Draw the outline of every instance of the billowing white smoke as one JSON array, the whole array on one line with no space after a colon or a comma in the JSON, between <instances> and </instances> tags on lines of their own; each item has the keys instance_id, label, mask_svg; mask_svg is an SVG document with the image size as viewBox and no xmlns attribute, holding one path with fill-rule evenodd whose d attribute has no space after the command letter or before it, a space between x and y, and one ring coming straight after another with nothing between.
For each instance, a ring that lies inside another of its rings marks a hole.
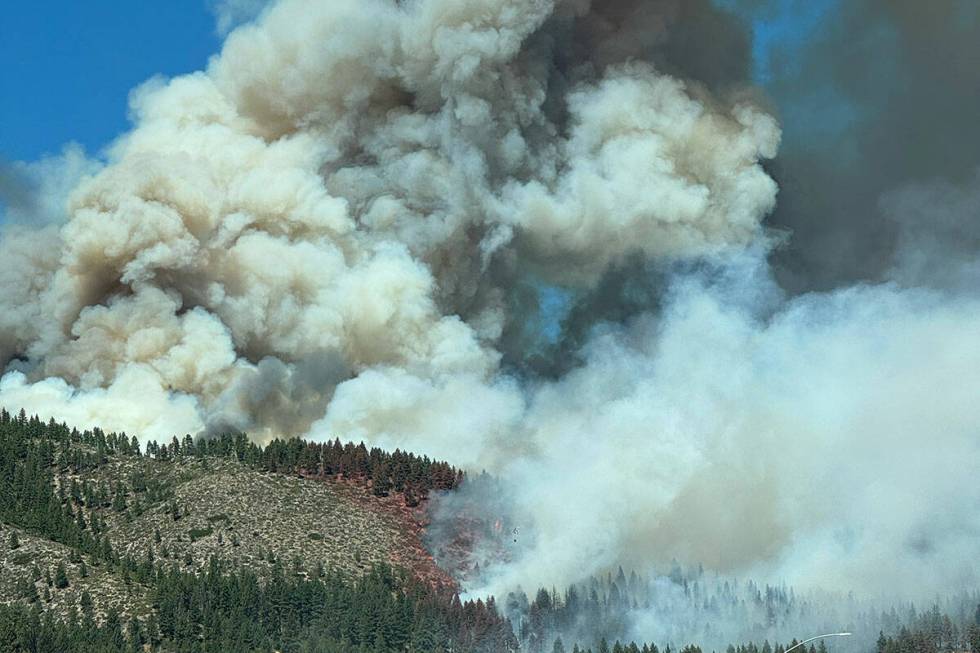
<instances>
[{"instance_id":1,"label":"billowing white smoke","mask_svg":"<svg viewBox=\"0 0 980 653\"><path fill-rule=\"evenodd\" d=\"M585 366L538 390L521 416L511 416L526 452L517 456L490 433L483 445L499 461L496 468L513 490L514 520L528 525L515 548L516 562L484 571L489 585L474 590L498 593L517 584L530 588L621 565L644 569L675 559L717 570L785 581L804 587L818 586L917 597L980 583L975 562L980 551L980 489L971 480L980 459L980 408L975 400L980 374L980 299L952 300L938 293L902 291L894 287L864 288L791 300L776 314L762 318L731 298L752 289L736 284L709 285L679 281L673 298L660 316L641 316L628 326L599 330L587 347ZM468 424L477 421L478 403L468 409ZM327 416L345 408L339 400ZM422 432L440 434L439 424ZM397 434L397 425L378 431Z\"/></svg>"},{"instance_id":2,"label":"billowing white smoke","mask_svg":"<svg viewBox=\"0 0 980 653\"><path fill-rule=\"evenodd\" d=\"M980 408L975 400L980 374L980 298L883 284L781 301L757 255L728 259L720 272L676 279L662 312L638 316L629 325L597 328L584 353L586 364L557 381L538 384L521 406L510 388L417 387L400 376L359 378L342 386L315 433L347 432L389 446L414 447L496 471L512 489L513 519L527 526L513 552L515 561L482 571L488 584L471 590L499 594L518 584L531 589L624 565L646 568L674 559L726 572L752 573L797 584L913 596L976 586L980 579L974 562L980 552L980 489L971 480L980 459ZM424 410L406 410L418 401Z\"/></svg>"},{"instance_id":3,"label":"billowing white smoke","mask_svg":"<svg viewBox=\"0 0 980 653\"><path fill-rule=\"evenodd\" d=\"M112 428L135 430L140 438L165 436L172 427L150 415L134 422L104 402L143 403L149 391L159 412L195 404L196 420L180 420L182 429L236 427L262 433L300 434L321 415L337 383L349 378L400 379L416 388L478 387L495 377L507 286L494 282L488 270L521 264L556 278L588 284L611 262L637 250L657 257L698 255L747 244L760 237L759 221L772 206L776 188L757 160L774 154L779 132L771 118L743 103L724 109L642 63L555 70L549 30L591 21L587 3L428 0L402 5L377 1L281 2L258 23L235 30L206 73L148 83L133 95L136 128L113 147L109 166L76 187L67 205L67 219L57 232L8 232L3 241L5 267L0 312L0 358L19 374L5 381L20 404ZM330 359L317 375L301 367Z\"/></svg>"},{"instance_id":4,"label":"billowing white smoke","mask_svg":"<svg viewBox=\"0 0 980 653\"><path fill-rule=\"evenodd\" d=\"M319 3L285 0L233 33L206 72L143 85L132 97L136 128L112 147L108 165L73 189L62 224L8 228L0 242L0 364L0 403L88 426L127 430L144 440L225 428L245 429L260 438L276 435L352 438L424 452L512 478L516 503L536 534L534 545L487 588L568 582L618 561L646 564L678 556L730 570L761 565L803 580L849 585L902 578L931 583L968 577L965 562L976 557L980 494L966 471L976 458L978 364L976 303L885 287L798 299L780 308L763 263L769 239L760 223L775 203L776 187L758 162L775 155L780 133L773 118L738 97L710 97L704 87L666 75L645 60L679 15L679 1L590 3L584 0L335 0ZM523 275L583 292L595 287L605 269L637 255L656 261L712 260L740 283L677 280L664 313L596 331L583 353L586 364L558 381L509 379L500 366L502 333L522 316L511 296ZM609 11L650 29L647 40L610 30Z\"/></svg>"}]
</instances>

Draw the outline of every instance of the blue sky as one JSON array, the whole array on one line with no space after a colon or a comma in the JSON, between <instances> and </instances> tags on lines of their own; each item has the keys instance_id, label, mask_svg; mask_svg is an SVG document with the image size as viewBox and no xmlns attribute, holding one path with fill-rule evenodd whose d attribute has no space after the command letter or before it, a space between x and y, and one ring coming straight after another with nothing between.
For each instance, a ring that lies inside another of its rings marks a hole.
<instances>
[{"instance_id":1,"label":"blue sky","mask_svg":"<svg viewBox=\"0 0 980 653\"><path fill-rule=\"evenodd\" d=\"M0 18L0 59L5 63L0 78L0 160L36 160L45 154L57 154L68 141L78 142L92 154L128 128L127 100L130 89L156 74L170 76L203 68L221 44L215 30L215 20L205 0L30 0L5 3Z\"/></svg>"},{"instance_id":2,"label":"blue sky","mask_svg":"<svg viewBox=\"0 0 980 653\"><path fill-rule=\"evenodd\" d=\"M761 4L765 7L751 15L750 20L753 30L754 75L757 82L764 85L772 79L770 60L770 52L776 47L790 55L805 45L830 12L840 0L769 0ZM720 5L739 11L739 0L715 0Z\"/></svg>"}]
</instances>

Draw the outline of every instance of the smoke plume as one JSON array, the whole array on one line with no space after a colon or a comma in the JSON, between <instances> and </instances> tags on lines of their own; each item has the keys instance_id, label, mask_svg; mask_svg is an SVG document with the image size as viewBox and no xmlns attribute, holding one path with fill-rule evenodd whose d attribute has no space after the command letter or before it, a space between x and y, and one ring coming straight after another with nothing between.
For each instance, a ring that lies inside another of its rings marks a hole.
<instances>
[{"instance_id":1,"label":"smoke plume","mask_svg":"<svg viewBox=\"0 0 980 653\"><path fill-rule=\"evenodd\" d=\"M977 583L980 494L977 482L980 364L980 299L964 275L974 274L976 183L925 179L872 185L873 215L854 218L870 239L886 221L896 244L872 284L828 285L866 275L829 273L791 284L841 234L835 213L823 233L791 192L769 227L778 189L766 166L782 177L797 159L776 159L781 131L761 92L749 86L750 44L747 25L705 0L448 0L280 1L232 32L205 72L146 83L131 95L134 129L111 146L105 168L85 168L58 215L7 224L0 242L0 366L0 403L84 425L131 432L142 440L241 428L259 439L282 435L363 440L372 445L406 448L495 473L507 483L515 517L529 535L473 592L574 582L620 563L645 569L673 558L727 572L750 571L807 585L916 593ZM561 325L544 329L548 292L568 297ZM837 202L829 165L807 179ZM955 267L942 260L947 237L957 242Z\"/></svg>"}]
</instances>

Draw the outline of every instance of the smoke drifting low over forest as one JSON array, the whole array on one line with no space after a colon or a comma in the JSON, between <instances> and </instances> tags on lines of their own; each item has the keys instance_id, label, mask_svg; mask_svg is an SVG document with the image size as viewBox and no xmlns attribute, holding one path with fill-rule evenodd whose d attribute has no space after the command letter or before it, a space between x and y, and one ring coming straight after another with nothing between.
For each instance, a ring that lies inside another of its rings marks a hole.
<instances>
[{"instance_id":1,"label":"smoke drifting low over forest","mask_svg":"<svg viewBox=\"0 0 980 653\"><path fill-rule=\"evenodd\" d=\"M978 15L965 1L844 3L803 53L799 70L778 70L769 90L753 86L750 15L762 21L779 3L745 2L739 14L705 0L332 0L282 0L234 31L202 73L145 82L130 97L134 126L98 163L71 149L58 159L12 168L1 178L7 218L0 241L0 404L151 439L243 429L262 440L281 435L349 439L426 454L502 479L500 500L526 537L466 589L503 596L515 587L564 586L621 566L653 570L672 561L811 587L916 596L977 586L980 554L980 402L980 296L977 292L978 198L974 117ZM795 137L812 98L832 97L856 117L820 144ZM882 71L872 65L879 42L895 56ZM933 54L957 63L934 80Z\"/></svg>"}]
</instances>

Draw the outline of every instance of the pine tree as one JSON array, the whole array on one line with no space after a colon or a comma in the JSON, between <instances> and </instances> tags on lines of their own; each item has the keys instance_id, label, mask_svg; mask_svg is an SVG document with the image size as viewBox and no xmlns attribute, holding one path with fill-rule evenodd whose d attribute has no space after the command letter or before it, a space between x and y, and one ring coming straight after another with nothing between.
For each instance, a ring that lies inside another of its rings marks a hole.
<instances>
[{"instance_id":1,"label":"pine tree","mask_svg":"<svg viewBox=\"0 0 980 653\"><path fill-rule=\"evenodd\" d=\"M9 537L8 541L10 550L14 550L20 547L19 539L16 531L12 530Z\"/></svg>"},{"instance_id":2,"label":"pine tree","mask_svg":"<svg viewBox=\"0 0 980 653\"><path fill-rule=\"evenodd\" d=\"M134 616L130 620L127 629L130 649L133 653L137 653L143 649L143 645L145 640L141 629L139 620Z\"/></svg>"},{"instance_id":3,"label":"pine tree","mask_svg":"<svg viewBox=\"0 0 980 653\"><path fill-rule=\"evenodd\" d=\"M978 604L975 614L973 622L969 627L968 636L969 643L972 653L980 653L980 604Z\"/></svg>"},{"instance_id":4,"label":"pine tree","mask_svg":"<svg viewBox=\"0 0 980 653\"><path fill-rule=\"evenodd\" d=\"M59 562L55 573L54 582L55 588L62 589L69 587L69 581L64 563Z\"/></svg>"},{"instance_id":5,"label":"pine tree","mask_svg":"<svg viewBox=\"0 0 980 653\"><path fill-rule=\"evenodd\" d=\"M374 495L379 497L388 496L393 486L390 467L387 462L380 462L373 467L371 472L372 480L372 490Z\"/></svg>"},{"instance_id":6,"label":"pine tree","mask_svg":"<svg viewBox=\"0 0 980 653\"><path fill-rule=\"evenodd\" d=\"M90 616L93 614L94 605L91 596L87 590L82 592L80 599L80 609L83 615Z\"/></svg>"},{"instance_id":7,"label":"pine tree","mask_svg":"<svg viewBox=\"0 0 980 653\"><path fill-rule=\"evenodd\" d=\"M125 639L123 634L122 627L118 612L114 609L110 609L107 614L103 628L106 632L109 641L114 650L121 650L125 644Z\"/></svg>"},{"instance_id":8,"label":"pine tree","mask_svg":"<svg viewBox=\"0 0 980 653\"><path fill-rule=\"evenodd\" d=\"M39 602L40 598L36 585L32 582L26 584L26 592L24 598L30 603L34 603Z\"/></svg>"},{"instance_id":9,"label":"pine tree","mask_svg":"<svg viewBox=\"0 0 980 653\"><path fill-rule=\"evenodd\" d=\"M117 512L122 512L127 509L127 505L125 493L122 482L118 482L115 487L114 497L112 504L112 509Z\"/></svg>"}]
</instances>

